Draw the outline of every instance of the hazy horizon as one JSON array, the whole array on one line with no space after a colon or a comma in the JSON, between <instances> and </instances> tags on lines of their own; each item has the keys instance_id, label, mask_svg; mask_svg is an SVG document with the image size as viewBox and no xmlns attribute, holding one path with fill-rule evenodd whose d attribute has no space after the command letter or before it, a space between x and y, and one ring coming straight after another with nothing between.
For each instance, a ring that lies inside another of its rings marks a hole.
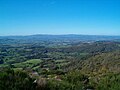
<instances>
[{"instance_id":1,"label":"hazy horizon","mask_svg":"<svg viewBox=\"0 0 120 90\"><path fill-rule=\"evenodd\" d=\"M97 36L120 36L120 34L80 34L68 33L64 34L66 33L61 34L57 34L51 33L52 34L46 33L35 33L33 34L13 34L1 35L0 36L25 36L38 35L84 35Z\"/></svg>"},{"instance_id":2,"label":"hazy horizon","mask_svg":"<svg viewBox=\"0 0 120 90\"><path fill-rule=\"evenodd\" d=\"M5 37L9 36L7 37L11 36L15 37L13 36L21 36L19 37L24 36L34 36L41 35L48 36L46 35L57 36L61 36L66 35L64 36L69 35L73 35L78 36L76 35L81 36L107 36L105 37L110 36L112 36L115 37L113 36L117 37L115 36L120 37L120 35L98 35L92 34L94 35L90 34L30 34L28 35L0 35L0 37Z\"/></svg>"},{"instance_id":3,"label":"hazy horizon","mask_svg":"<svg viewBox=\"0 0 120 90\"><path fill-rule=\"evenodd\" d=\"M31 35L41 34L58 35L74 34L81 35L100 35L115 36L119 36L120 34L120 8L120 1L118 0L0 0L0 36L19 36L24 35L22 36Z\"/></svg>"}]
</instances>

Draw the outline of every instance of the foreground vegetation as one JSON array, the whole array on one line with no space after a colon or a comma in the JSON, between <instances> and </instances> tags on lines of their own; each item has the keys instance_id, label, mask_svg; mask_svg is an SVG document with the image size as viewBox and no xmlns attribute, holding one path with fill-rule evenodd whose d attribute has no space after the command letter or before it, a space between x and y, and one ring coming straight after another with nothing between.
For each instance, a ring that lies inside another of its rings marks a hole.
<instances>
[{"instance_id":1,"label":"foreground vegetation","mask_svg":"<svg viewBox=\"0 0 120 90\"><path fill-rule=\"evenodd\" d=\"M9 69L5 69L0 72L0 90L85 90L89 89L94 90L119 90L120 88L120 84L119 86L120 80L120 73L116 74L110 73L105 74L99 78L97 77L87 76L83 74L81 74L81 72L77 70L78 71L72 71L63 75L58 75L54 77L48 78L50 79L46 78L40 77L35 80L35 78L31 78L26 72L22 71L16 71Z\"/></svg>"}]
</instances>

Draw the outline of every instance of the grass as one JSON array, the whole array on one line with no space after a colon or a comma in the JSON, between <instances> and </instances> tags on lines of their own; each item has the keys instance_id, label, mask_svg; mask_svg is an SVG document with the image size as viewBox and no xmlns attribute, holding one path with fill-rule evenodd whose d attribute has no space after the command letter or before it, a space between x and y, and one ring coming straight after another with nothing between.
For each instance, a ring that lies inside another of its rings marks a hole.
<instances>
[{"instance_id":1,"label":"grass","mask_svg":"<svg viewBox=\"0 0 120 90\"><path fill-rule=\"evenodd\" d=\"M64 66L69 64L69 62L63 62L65 63L55 64L58 66Z\"/></svg>"},{"instance_id":2,"label":"grass","mask_svg":"<svg viewBox=\"0 0 120 90\"><path fill-rule=\"evenodd\" d=\"M55 60L56 63L59 63L66 62L66 60Z\"/></svg>"},{"instance_id":3,"label":"grass","mask_svg":"<svg viewBox=\"0 0 120 90\"><path fill-rule=\"evenodd\" d=\"M38 59L30 59L32 60L28 60L23 63L30 63L28 64L32 63L30 64L36 64L42 62L42 60Z\"/></svg>"},{"instance_id":4,"label":"grass","mask_svg":"<svg viewBox=\"0 0 120 90\"><path fill-rule=\"evenodd\" d=\"M63 66L69 64L69 62L65 60L55 60L57 66Z\"/></svg>"},{"instance_id":5,"label":"grass","mask_svg":"<svg viewBox=\"0 0 120 90\"><path fill-rule=\"evenodd\" d=\"M21 68L28 67L32 67L36 66L36 65L41 63L43 61L39 59L30 59L32 60L28 60L24 62L12 64L17 68Z\"/></svg>"},{"instance_id":6,"label":"grass","mask_svg":"<svg viewBox=\"0 0 120 90\"><path fill-rule=\"evenodd\" d=\"M0 67L8 67L8 65L6 64L0 64Z\"/></svg>"},{"instance_id":7,"label":"grass","mask_svg":"<svg viewBox=\"0 0 120 90\"><path fill-rule=\"evenodd\" d=\"M32 69L35 70L41 67L37 66Z\"/></svg>"},{"instance_id":8,"label":"grass","mask_svg":"<svg viewBox=\"0 0 120 90\"><path fill-rule=\"evenodd\" d=\"M14 69L17 70L22 69L20 68L24 69L22 68L28 68L28 67L32 69L32 70L36 70L40 68L40 66L39 66L42 61L43 60L37 59L31 59L29 60L28 60L24 62L12 64L13 66L14 64ZM69 64L69 62L63 59L64 60L60 59L62 60L53 60L55 61L55 65L60 67L65 65ZM51 63L48 63L44 65L47 67L51 66Z\"/></svg>"},{"instance_id":9,"label":"grass","mask_svg":"<svg viewBox=\"0 0 120 90\"><path fill-rule=\"evenodd\" d=\"M23 70L22 68L13 68L14 71Z\"/></svg>"}]
</instances>

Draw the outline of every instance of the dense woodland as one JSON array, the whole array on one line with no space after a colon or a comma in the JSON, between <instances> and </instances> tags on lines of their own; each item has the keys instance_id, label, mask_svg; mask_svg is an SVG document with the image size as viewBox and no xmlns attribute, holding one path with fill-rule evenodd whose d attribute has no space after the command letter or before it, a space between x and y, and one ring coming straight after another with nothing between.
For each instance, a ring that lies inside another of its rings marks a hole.
<instances>
[{"instance_id":1,"label":"dense woodland","mask_svg":"<svg viewBox=\"0 0 120 90\"><path fill-rule=\"evenodd\" d=\"M120 41L118 37L93 36L76 36L76 38L73 34L71 39L70 36L40 36L39 38L37 34L36 36L16 37L0 37L0 90L120 90Z\"/></svg>"}]
</instances>

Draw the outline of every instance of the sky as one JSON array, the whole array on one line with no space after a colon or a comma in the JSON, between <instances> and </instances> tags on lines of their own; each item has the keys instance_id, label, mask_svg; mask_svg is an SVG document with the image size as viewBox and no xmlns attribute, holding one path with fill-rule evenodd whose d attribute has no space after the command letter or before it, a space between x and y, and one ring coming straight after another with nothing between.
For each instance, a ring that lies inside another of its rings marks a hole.
<instances>
[{"instance_id":1,"label":"sky","mask_svg":"<svg viewBox=\"0 0 120 90\"><path fill-rule=\"evenodd\" d=\"M24 35L43 34L53 34L57 35L62 34L76 34L95 35L120 35L120 0L0 0L0 36L15 35Z\"/></svg>"}]
</instances>

